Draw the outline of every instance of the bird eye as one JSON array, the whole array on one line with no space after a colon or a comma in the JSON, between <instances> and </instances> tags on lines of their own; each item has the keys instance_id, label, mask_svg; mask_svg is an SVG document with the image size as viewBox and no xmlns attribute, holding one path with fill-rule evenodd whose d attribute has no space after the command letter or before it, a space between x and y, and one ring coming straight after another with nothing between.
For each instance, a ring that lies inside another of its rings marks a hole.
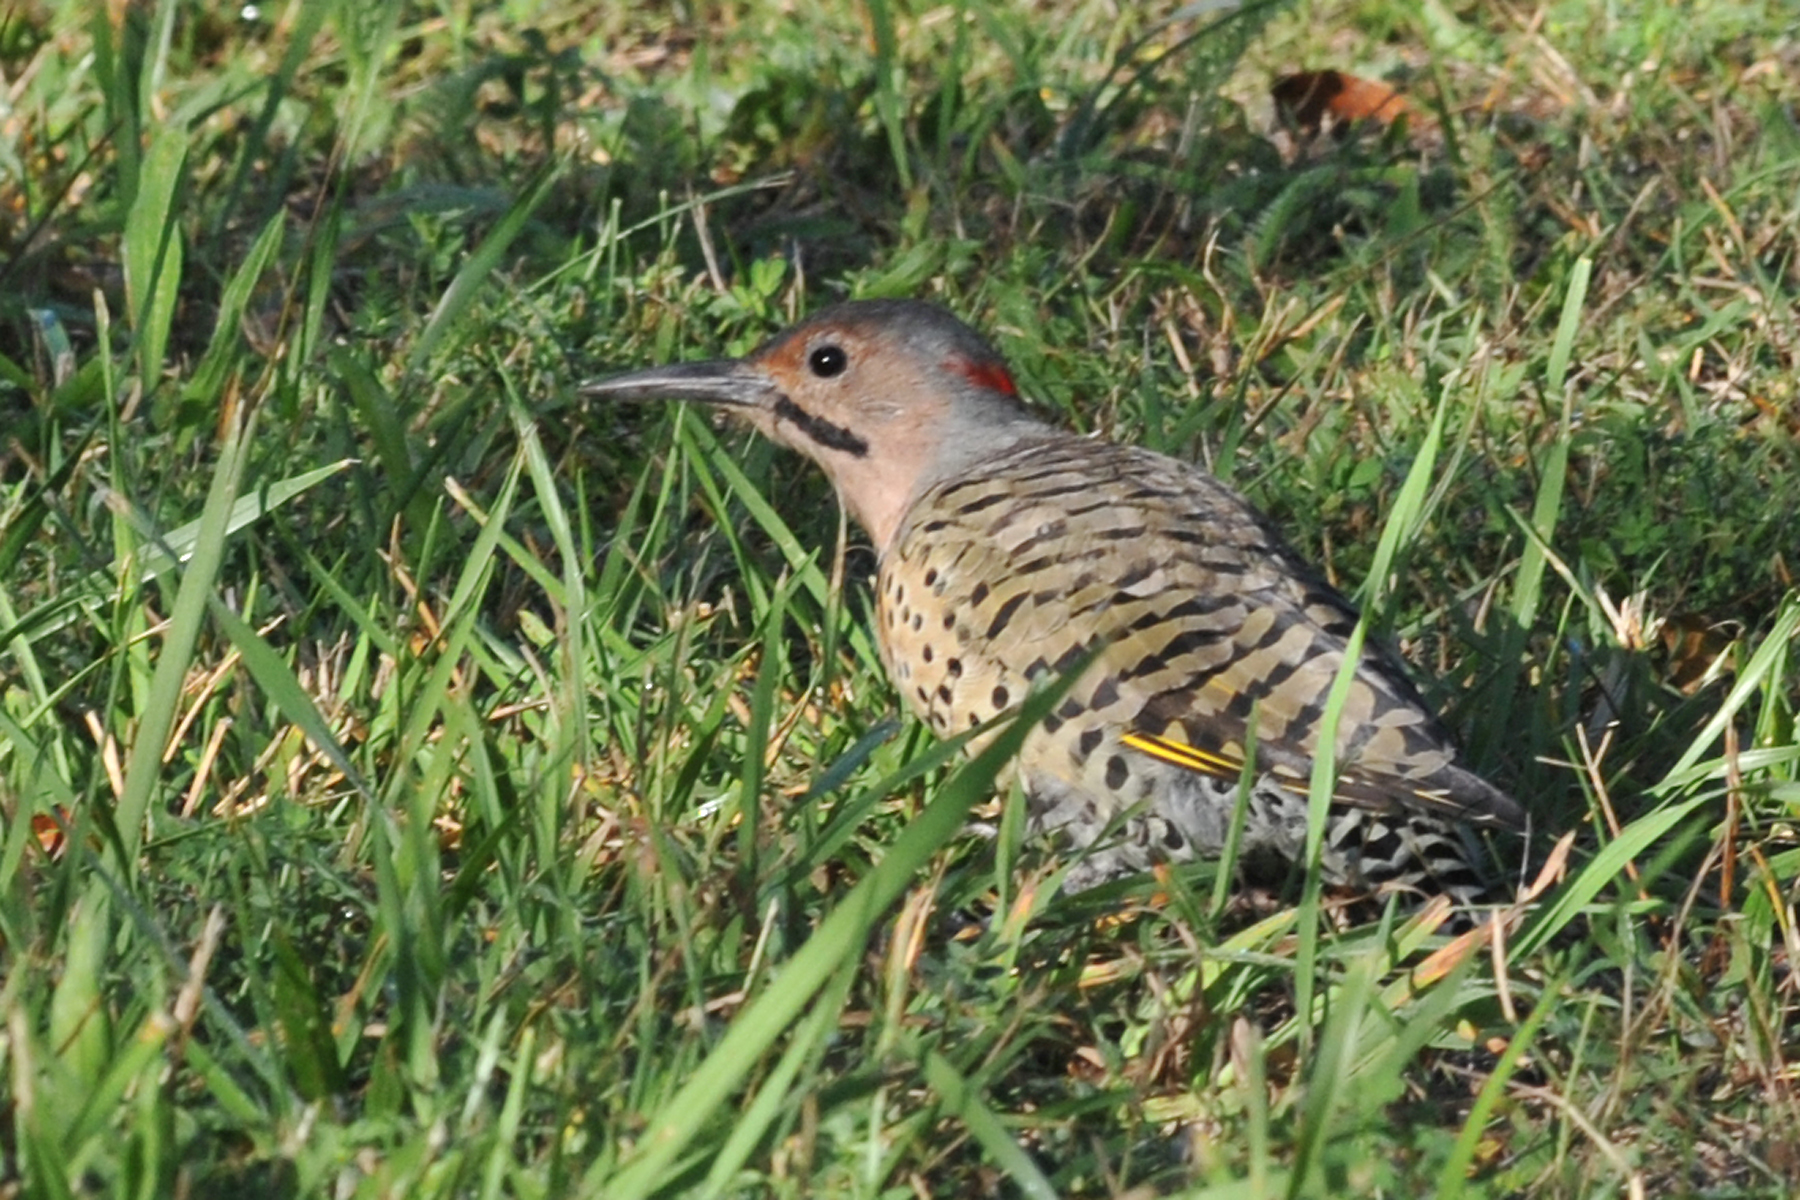
<instances>
[{"instance_id":1,"label":"bird eye","mask_svg":"<svg viewBox=\"0 0 1800 1200\"><path fill-rule=\"evenodd\" d=\"M817 376L824 378L834 377L842 373L848 366L848 356L842 348L836 345L826 345L813 351L808 360L809 369Z\"/></svg>"}]
</instances>

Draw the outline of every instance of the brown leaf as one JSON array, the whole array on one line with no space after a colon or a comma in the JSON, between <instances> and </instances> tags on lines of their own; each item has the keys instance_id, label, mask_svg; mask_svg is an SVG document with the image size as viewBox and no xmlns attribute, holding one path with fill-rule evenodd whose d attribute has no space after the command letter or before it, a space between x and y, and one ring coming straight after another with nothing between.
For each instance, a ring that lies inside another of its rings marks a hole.
<instances>
[{"instance_id":1,"label":"brown leaf","mask_svg":"<svg viewBox=\"0 0 1800 1200\"><path fill-rule=\"evenodd\" d=\"M1693 695L1711 675L1716 662L1730 652L1735 643L1728 630L1697 615L1685 614L1667 618L1660 631L1662 641L1669 658L1669 681L1686 695Z\"/></svg>"},{"instance_id":2,"label":"brown leaf","mask_svg":"<svg viewBox=\"0 0 1800 1200\"><path fill-rule=\"evenodd\" d=\"M65 829L69 814L67 810L58 805L58 817L45 813L35 813L31 819L33 834L42 850L52 859L60 858L66 847Z\"/></svg>"},{"instance_id":3,"label":"brown leaf","mask_svg":"<svg viewBox=\"0 0 1800 1200\"><path fill-rule=\"evenodd\" d=\"M1383 83L1332 70L1299 72L1281 77L1273 85L1271 93L1278 109L1289 123L1307 136L1315 136L1329 125L1334 129L1367 120L1387 127L1407 112L1405 101L1398 92Z\"/></svg>"}]
</instances>

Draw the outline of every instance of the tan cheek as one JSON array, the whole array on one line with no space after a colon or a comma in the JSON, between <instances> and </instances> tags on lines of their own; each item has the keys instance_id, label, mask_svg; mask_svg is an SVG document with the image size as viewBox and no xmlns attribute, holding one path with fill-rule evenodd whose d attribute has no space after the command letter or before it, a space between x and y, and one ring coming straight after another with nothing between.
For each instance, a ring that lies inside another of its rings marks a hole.
<instances>
[{"instance_id":1,"label":"tan cheek","mask_svg":"<svg viewBox=\"0 0 1800 1200\"><path fill-rule=\"evenodd\" d=\"M731 409L732 415L764 436L781 444L788 444L787 440L776 428L777 423L772 413L762 409Z\"/></svg>"}]
</instances>

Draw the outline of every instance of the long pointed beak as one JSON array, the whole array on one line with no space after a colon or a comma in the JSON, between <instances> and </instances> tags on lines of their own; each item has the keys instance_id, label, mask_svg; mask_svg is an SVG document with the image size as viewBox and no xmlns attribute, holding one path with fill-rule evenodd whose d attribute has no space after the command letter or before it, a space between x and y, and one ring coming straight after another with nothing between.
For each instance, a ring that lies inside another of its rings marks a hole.
<instances>
[{"instance_id":1,"label":"long pointed beak","mask_svg":"<svg viewBox=\"0 0 1800 1200\"><path fill-rule=\"evenodd\" d=\"M626 402L654 400L682 400L730 407L763 409L772 407L783 394L765 373L741 360L716 360L655 367L583 383L579 389L582 395Z\"/></svg>"}]
</instances>

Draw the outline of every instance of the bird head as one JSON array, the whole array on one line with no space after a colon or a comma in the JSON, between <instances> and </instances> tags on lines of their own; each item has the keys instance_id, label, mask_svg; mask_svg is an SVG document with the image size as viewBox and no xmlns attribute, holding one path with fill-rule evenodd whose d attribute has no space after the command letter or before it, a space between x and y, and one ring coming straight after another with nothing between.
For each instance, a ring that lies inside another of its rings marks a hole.
<instances>
[{"instance_id":1,"label":"bird head","mask_svg":"<svg viewBox=\"0 0 1800 1200\"><path fill-rule=\"evenodd\" d=\"M743 418L769 438L809 456L826 472L846 507L884 552L913 501L926 489L1044 429L1021 402L1006 363L978 334L941 308L919 302L865 301L835 305L777 336L744 358L684 363L623 374L583 385L585 395L618 400L673 399L717 405Z\"/></svg>"}]
</instances>

